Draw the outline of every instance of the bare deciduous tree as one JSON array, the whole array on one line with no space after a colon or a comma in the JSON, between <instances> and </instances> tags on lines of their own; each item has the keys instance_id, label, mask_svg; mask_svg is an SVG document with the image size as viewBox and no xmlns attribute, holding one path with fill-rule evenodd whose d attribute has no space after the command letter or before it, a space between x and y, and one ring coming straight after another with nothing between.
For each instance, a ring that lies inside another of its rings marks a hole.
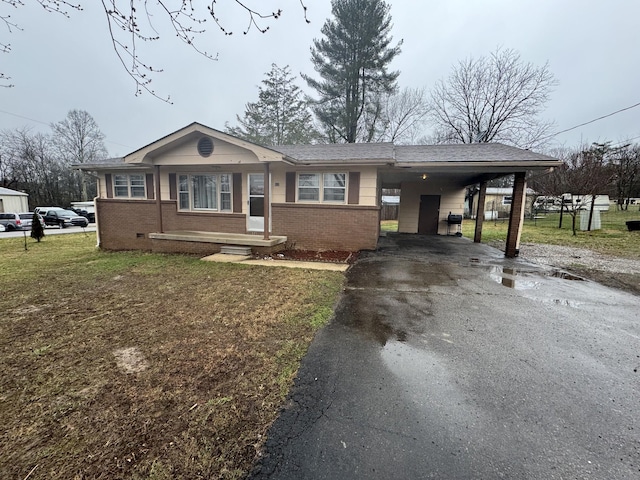
<instances>
[{"instance_id":1,"label":"bare deciduous tree","mask_svg":"<svg viewBox=\"0 0 640 480\"><path fill-rule=\"evenodd\" d=\"M593 143L591 147L585 147L575 150L556 151L555 156L563 160L563 164L548 175L533 177L529 180L530 186L541 195L561 198L561 213L567 213L571 216L573 235L576 235L576 219L579 212L589 207L593 210L596 196L601 194L608 188L613 178L613 171L608 164L611 158L612 150L608 143L600 144Z\"/></svg>"},{"instance_id":2,"label":"bare deciduous tree","mask_svg":"<svg viewBox=\"0 0 640 480\"><path fill-rule=\"evenodd\" d=\"M460 61L446 80L439 80L432 92L432 118L436 127L436 140L442 143L502 142L524 148L535 148L540 146L540 142L549 132L554 123L538 118L548 101L552 88L556 83L547 63L540 68L525 62L515 50L498 48L487 57Z\"/></svg>"},{"instance_id":3,"label":"bare deciduous tree","mask_svg":"<svg viewBox=\"0 0 640 480\"><path fill-rule=\"evenodd\" d=\"M423 135L424 130L430 109L425 88L405 88L400 91L392 94L385 97L383 105L384 109L383 113L385 118L385 128L380 141L390 141L401 144L404 143L415 143L417 138Z\"/></svg>"},{"instance_id":4,"label":"bare deciduous tree","mask_svg":"<svg viewBox=\"0 0 640 480\"><path fill-rule=\"evenodd\" d=\"M217 56L199 47L199 37L206 32L206 22L211 19L224 35L232 35L233 31L226 28L224 20L220 18L215 0L204 2L195 2L191 0L100 0L106 17L107 25L114 51L128 75L134 80L137 95L145 91L156 97L161 98L150 86L154 74L163 70L147 63L140 57L139 47L141 43L159 40L162 28L158 28L160 22L167 22L178 39L200 54L214 60ZM269 30L268 22L279 18L282 14L281 8L270 12L266 9L257 10L248 6L241 0L233 1L246 16L247 26L242 33L246 34L253 29L263 33ZM81 0L77 2L69 0L36 0L46 11L60 14L69 17L72 10L83 11ZM9 13L0 12L0 22L3 22L10 32L21 27L14 23ZM0 0L0 3L16 8L24 6L24 0ZM7 83L10 79L5 72L0 72L0 86L12 86ZM9 43L0 42L0 52L10 53L12 47ZM307 16L307 8L303 0L298 0L302 9L305 21L309 23ZM169 97L160 99L170 102Z\"/></svg>"},{"instance_id":5,"label":"bare deciduous tree","mask_svg":"<svg viewBox=\"0 0 640 480\"><path fill-rule=\"evenodd\" d=\"M53 136L53 144L56 148L58 157L69 170L75 183L79 185L81 194L81 201L87 201L95 195L95 181L91 182L91 193L87 180L87 176L83 173L71 170L71 164L93 163L107 157L107 150L104 144L104 136L92 116L86 110L70 110L65 119L51 125Z\"/></svg>"},{"instance_id":6,"label":"bare deciduous tree","mask_svg":"<svg viewBox=\"0 0 640 480\"><path fill-rule=\"evenodd\" d=\"M26 128L9 131L3 131L0 137L0 150L3 160L7 164L6 175L15 180L12 188L26 191L29 195L29 201L33 206L42 205L62 205L64 201L69 202L64 180L65 170L55 156L55 150L49 136L39 133L33 134Z\"/></svg>"},{"instance_id":7,"label":"bare deciduous tree","mask_svg":"<svg viewBox=\"0 0 640 480\"><path fill-rule=\"evenodd\" d=\"M617 201L617 208L623 210L628 210L629 199L640 194L640 145L636 144L626 144L613 154L611 163L614 174L615 190Z\"/></svg>"}]
</instances>

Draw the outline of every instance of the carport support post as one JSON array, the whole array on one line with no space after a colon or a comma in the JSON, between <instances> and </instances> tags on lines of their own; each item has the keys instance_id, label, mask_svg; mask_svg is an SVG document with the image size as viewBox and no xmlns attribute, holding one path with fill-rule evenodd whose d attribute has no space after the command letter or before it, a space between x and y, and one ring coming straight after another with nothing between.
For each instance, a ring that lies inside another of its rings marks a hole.
<instances>
[{"instance_id":1,"label":"carport support post","mask_svg":"<svg viewBox=\"0 0 640 480\"><path fill-rule=\"evenodd\" d=\"M519 172L515 174L514 183L512 194L512 200L505 251L505 256L509 258L515 258L519 253L520 236L524 218L525 196L526 183L525 178L526 172Z\"/></svg>"},{"instance_id":2,"label":"carport support post","mask_svg":"<svg viewBox=\"0 0 640 480\"><path fill-rule=\"evenodd\" d=\"M269 162L265 162L264 181L264 236L264 240L269 240L270 238L269 234L270 216L270 175Z\"/></svg>"},{"instance_id":3,"label":"carport support post","mask_svg":"<svg viewBox=\"0 0 640 480\"><path fill-rule=\"evenodd\" d=\"M155 169L155 195L157 214L157 227L159 233L163 233L162 208L161 206L160 189L160 166L156 164Z\"/></svg>"},{"instance_id":4,"label":"carport support post","mask_svg":"<svg viewBox=\"0 0 640 480\"><path fill-rule=\"evenodd\" d=\"M482 230L484 217L484 210L486 195L486 191L487 183L483 181L480 185L479 192L478 196L476 216L476 224L474 238L474 243L481 243Z\"/></svg>"}]
</instances>

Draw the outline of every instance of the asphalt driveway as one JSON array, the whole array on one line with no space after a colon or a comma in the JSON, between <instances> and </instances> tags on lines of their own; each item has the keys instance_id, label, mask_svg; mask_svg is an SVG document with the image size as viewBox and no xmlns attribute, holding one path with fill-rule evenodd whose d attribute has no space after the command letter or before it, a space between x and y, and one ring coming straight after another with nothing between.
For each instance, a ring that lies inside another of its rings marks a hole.
<instances>
[{"instance_id":1,"label":"asphalt driveway","mask_svg":"<svg viewBox=\"0 0 640 480\"><path fill-rule=\"evenodd\" d=\"M391 235L381 241L378 251L363 255L348 273L348 282L332 323L318 333L303 363L288 404L270 430L263 459L254 472L253 479L608 479L640 479L640 297L505 257L498 250L460 238Z\"/></svg>"}]
</instances>

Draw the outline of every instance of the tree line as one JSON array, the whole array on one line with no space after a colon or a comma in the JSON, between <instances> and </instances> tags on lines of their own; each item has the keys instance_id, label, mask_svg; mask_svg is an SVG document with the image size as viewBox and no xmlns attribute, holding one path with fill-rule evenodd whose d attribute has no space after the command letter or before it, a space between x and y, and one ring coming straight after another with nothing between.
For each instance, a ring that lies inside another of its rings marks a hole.
<instances>
[{"instance_id":1,"label":"tree line","mask_svg":"<svg viewBox=\"0 0 640 480\"><path fill-rule=\"evenodd\" d=\"M65 119L50 125L50 133L33 133L28 127L0 132L0 186L29 193L29 206L69 206L71 202L80 200L85 201L93 199L96 195L96 179L71 168L72 164L95 163L107 158L107 150L104 144L104 136L90 114L81 110L71 110Z\"/></svg>"}]
</instances>

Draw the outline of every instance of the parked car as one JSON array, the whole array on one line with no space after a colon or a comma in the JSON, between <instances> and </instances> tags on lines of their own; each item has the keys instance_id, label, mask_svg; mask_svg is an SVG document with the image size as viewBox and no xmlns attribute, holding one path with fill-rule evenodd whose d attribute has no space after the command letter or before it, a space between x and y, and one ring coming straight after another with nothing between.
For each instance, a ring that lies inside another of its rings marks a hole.
<instances>
[{"instance_id":1,"label":"parked car","mask_svg":"<svg viewBox=\"0 0 640 480\"><path fill-rule=\"evenodd\" d=\"M22 222L22 229L25 230L31 230L32 226L33 218L34 215L38 215L41 223L44 227L45 222L41 215L38 214L33 212L24 212L18 214Z\"/></svg>"},{"instance_id":2,"label":"parked car","mask_svg":"<svg viewBox=\"0 0 640 480\"><path fill-rule=\"evenodd\" d=\"M0 223L5 227L6 231L13 231L22 229L22 221L20 217L17 213L0 213Z\"/></svg>"},{"instance_id":3,"label":"parked car","mask_svg":"<svg viewBox=\"0 0 640 480\"><path fill-rule=\"evenodd\" d=\"M69 208L78 215L85 217L91 223L95 223L95 214L94 207L85 207L81 208Z\"/></svg>"},{"instance_id":4,"label":"parked car","mask_svg":"<svg viewBox=\"0 0 640 480\"><path fill-rule=\"evenodd\" d=\"M60 228L65 228L69 226L77 226L86 227L88 224L88 220L84 217L78 215L72 211L59 208L53 208L46 211L43 216L44 221L46 226L57 226ZM41 209L38 213L42 213Z\"/></svg>"},{"instance_id":5,"label":"parked car","mask_svg":"<svg viewBox=\"0 0 640 480\"><path fill-rule=\"evenodd\" d=\"M0 232L2 232L6 231L6 229L4 225L2 224L0 224Z\"/></svg>"}]
</instances>

